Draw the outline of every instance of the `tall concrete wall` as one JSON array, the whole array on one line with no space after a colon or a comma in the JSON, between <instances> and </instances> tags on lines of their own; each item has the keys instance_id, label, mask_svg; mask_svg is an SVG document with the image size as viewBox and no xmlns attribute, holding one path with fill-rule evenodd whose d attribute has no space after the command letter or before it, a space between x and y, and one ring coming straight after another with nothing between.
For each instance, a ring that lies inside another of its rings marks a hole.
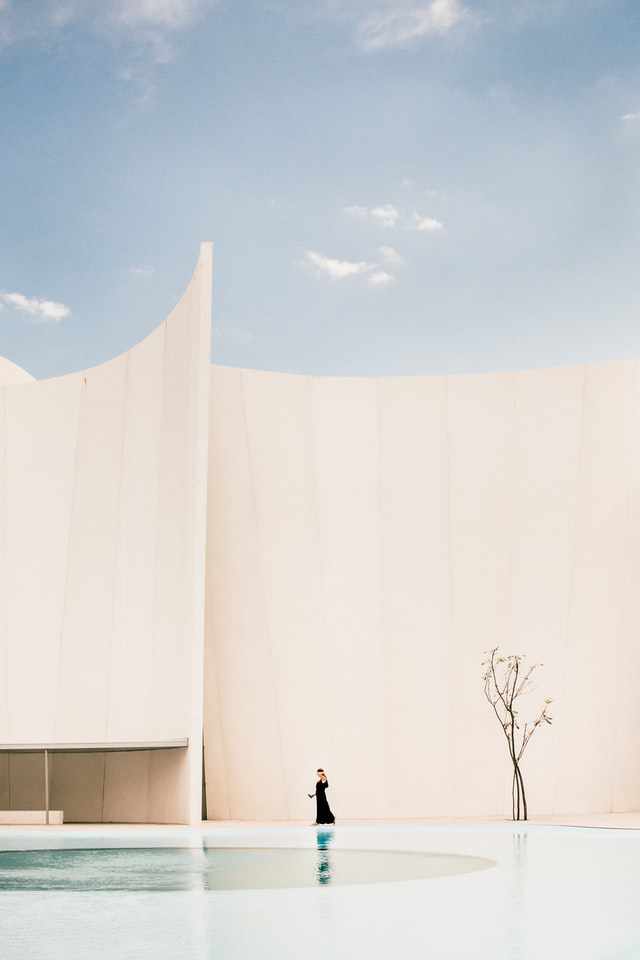
<instances>
[{"instance_id":1,"label":"tall concrete wall","mask_svg":"<svg viewBox=\"0 0 640 960\"><path fill-rule=\"evenodd\" d=\"M13 383L0 388L0 743L164 741L189 737L189 762L175 763L174 820L199 820L201 799L202 684L208 392L211 292L211 247L204 244L192 281L175 310L146 340L112 361L79 373L45 381Z\"/></svg>"},{"instance_id":2,"label":"tall concrete wall","mask_svg":"<svg viewBox=\"0 0 640 960\"><path fill-rule=\"evenodd\" d=\"M332 805L339 817L403 817L504 814L510 810L509 766L500 731L481 690L482 652L495 645L545 663L530 708L547 695L556 698L554 726L538 733L530 745L524 768L532 812L631 810L640 807L640 419L639 364L622 363L497 375L363 379L317 378L213 367L211 371L205 696L205 738L210 818L311 818L315 767L327 767Z\"/></svg>"},{"instance_id":3,"label":"tall concrete wall","mask_svg":"<svg viewBox=\"0 0 640 960\"><path fill-rule=\"evenodd\" d=\"M201 733L204 722L208 808L210 817L311 818L314 769L321 764L329 771L331 801L339 818L506 814L511 800L508 764L499 729L482 695L480 664L484 650L496 645L546 663L531 708L547 694L556 698L554 727L538 734L524 763L532 812L635 810L640 806L640 639L640 366L635 362L499 375L370 379L319 378L209 367L211 250L205 245L188 291L166 321L149 338L109 364L40 383L9 362L0 362L0 744L152 742L189 738L189 752L63 754L52 757L52 803L67 806L71 819L198 820L201 801ZM41 756L0 752L0 805L42 804Z\"/></svg>"}]
</instances>

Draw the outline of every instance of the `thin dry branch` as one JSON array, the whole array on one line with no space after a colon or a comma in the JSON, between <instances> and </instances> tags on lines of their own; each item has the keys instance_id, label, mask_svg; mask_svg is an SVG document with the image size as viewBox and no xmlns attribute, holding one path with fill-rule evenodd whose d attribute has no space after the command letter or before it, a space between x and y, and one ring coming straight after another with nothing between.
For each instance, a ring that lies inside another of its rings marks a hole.
<instances>
[{"instance_id":1,"label":"thin dry branch","mask_svg":"<svg viewBox=\"0 0 640 960\"><path fill-rule=\"evenodd\" d=\"M527 819L527 806L523 780L519 763L535 731L544 723L551 724L552 720L549 711L551 699L547 698L534 721L527 720L522 728L518 720L519 712L516 704L521 695L530 691L534 674L542 664L537 663L524 670L524 659L523 655L498 656L498 647L493 647L487 654L487 659L482 662L484 689L484 693L493 710L506 738L510 757L514 767L513 792L513 803L514 819L520 819L521 804Z\"/></svg>"}]
</instances>

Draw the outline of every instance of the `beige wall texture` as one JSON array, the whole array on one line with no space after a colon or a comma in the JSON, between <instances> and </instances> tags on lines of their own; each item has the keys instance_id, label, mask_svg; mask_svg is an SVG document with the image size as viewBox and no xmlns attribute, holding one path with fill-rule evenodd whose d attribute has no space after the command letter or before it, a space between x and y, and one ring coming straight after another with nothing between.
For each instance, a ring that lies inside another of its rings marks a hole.
<instances>
[{"instance_id":1,"label":"beige wall texture","mask_svg":"<svg viewBox=\"0 0 640 960\"><path fill-rule=\"evenodd\" d=\"M71 820L198 821L201 810L203 723L208 809L210 818L313 818L314 769L323 764L329 773L331 802L339 818L506 815L510 808L509 766L500 731L481 691L482 652L495 645L545 663L531 709L546 695L556 698L554 725L534 737L524 765L531 813L627 811L640 808L640 639L640 365L634 362L495 375L366 379L322 378L210 367L211 247L204 244L192 281L176 309L146 340L113 361L81 373L37 382L9 361L0 361L0 745L190 741L188 750L54 754L51 758L51 803ZM43 806L42 755L0 751L0 808L35 809Z\"/></svg>"},{"instance_id":2,"label":"beige wall texture","mask_svg":"<svg viewBox=\"0 0 640 960\"><path fill-rule=\"evenodd\" d=\"M199 820L201 803L202 691L208 392L211 301L211 246L204 243L191 283L171 315L144 341L112 361L79 373L38 382L19 382L12 364L0 367L0 449L0 744L25 743L163 741L189 737L187 767L175 756L169 762L175 774L172 820ZM105 759L114 783L134 755ZM15 758L10 763L29 765L30 760ZM57 757L54 763L61 772L65 762ZM149 759L150 770L161 760Z\"/></svg>"},{"instance_id":3,"label":"beige wall texture","mask_svg":"<svg viewBox=\"0 0 640 960\"><path fill-rule=\"evenodd\" d=\"M318 764L328 770L330 800L338 817L405 817L509 814L509 763L500 729L483 697L480 664L484 650L496 645L544 664L529 710L547 696L556 698L554 727L542 729L530 743L524 766L531 812L623 811L640 808L640 366L636 361L497 375L363 379L319 378L213 367L211 373L205 693L205 742L208 809L210 818L313 818L313 802L307 799Z\"/></svg>"}]
</instances>

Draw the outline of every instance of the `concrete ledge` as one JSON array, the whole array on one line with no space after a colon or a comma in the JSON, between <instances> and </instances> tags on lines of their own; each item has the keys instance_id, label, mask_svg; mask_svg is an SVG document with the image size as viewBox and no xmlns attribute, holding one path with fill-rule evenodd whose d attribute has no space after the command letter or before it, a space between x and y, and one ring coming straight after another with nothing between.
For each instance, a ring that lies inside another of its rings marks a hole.
<instances>
[{"instance_id":1,"label":"concrete ledge","mask_svg":"<svg viewBox=\"0 0 640 960\"><path fill-rule=\"evenodd\" d=\"M0 825L45 825L47 821L45 810L28 810L24 811L12 810L0 810ZM49 810L49 825L62 825L64 821L63 810Z\"/></svg>"},{"instance_id":2,"label":"concrete ledge","mask_svg":"<svg viewBox=\"0 0 640 960\"><path fill-rule=\"evenodd\" d=\"M161 750L187 748L189 744L188 737L174 740L154 741L94 742L54 742L32 743L0 743L0 753L40 753L46 750L50 753L63 753L78 752L82 753L101 752L145 752L153 750Z\"/></svg>"}]
</instances>

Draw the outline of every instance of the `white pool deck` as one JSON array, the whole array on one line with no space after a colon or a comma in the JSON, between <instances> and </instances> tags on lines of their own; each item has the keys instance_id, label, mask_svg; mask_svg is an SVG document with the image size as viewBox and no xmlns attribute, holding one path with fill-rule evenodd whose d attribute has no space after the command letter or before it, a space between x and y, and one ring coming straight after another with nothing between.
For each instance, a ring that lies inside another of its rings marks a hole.
<instances>
[{"instance_id":1,"label":"white pool deck","mask_svg":"<svg viewBox=\"0 0 640 960\"><path fill-rule=\"evenodd\" d=\"M195 843L199 843L198 837L223 837L227 831L282 830L284 836L287 831L313 826L310 822L298 820L249 821L244 820L220 820L216 821L204 821L194 826L174 824L92 823L66 823L62 825L30 824L26 825L0 824L0 851L5 839L19 835L30 837L81 834L89 834L97 840L102 836L126 838L133 834L153 838L191 837ZM502 825L515 828L525 828L529 826L546 826L581 827L600 829L612 828L640 830L640 811L623 813L574 814L533 816L526 822L515 823L508 819L496 817L476 818L443 818L386 820L382 821L366 820L340 820L336 826L370 828L401 826L431 827L444 828L448 827Z\"/></svg>"},{"instance_id":2,"label":"white pool deck","mask_svg":"<svg viewBox=\"0 0 640 960\"><path fill-rule=\"evenodd\" d=\"M480 856L496 861L492 869L464 875L379 884L274 890L159 892L140 893L0 892L1 960L231 960L314 960L390 958L398 960L439 960L443 958L513 960L638 960L640 953L640 817L640 813L540 818L521 825L502 820L338 822L331 849L415 850ZM0 849L118 846L316 846L316 828L304 823L209 822L195 827L142 825L79 825L0 828Z\"/></svg>"}]
</instances>

